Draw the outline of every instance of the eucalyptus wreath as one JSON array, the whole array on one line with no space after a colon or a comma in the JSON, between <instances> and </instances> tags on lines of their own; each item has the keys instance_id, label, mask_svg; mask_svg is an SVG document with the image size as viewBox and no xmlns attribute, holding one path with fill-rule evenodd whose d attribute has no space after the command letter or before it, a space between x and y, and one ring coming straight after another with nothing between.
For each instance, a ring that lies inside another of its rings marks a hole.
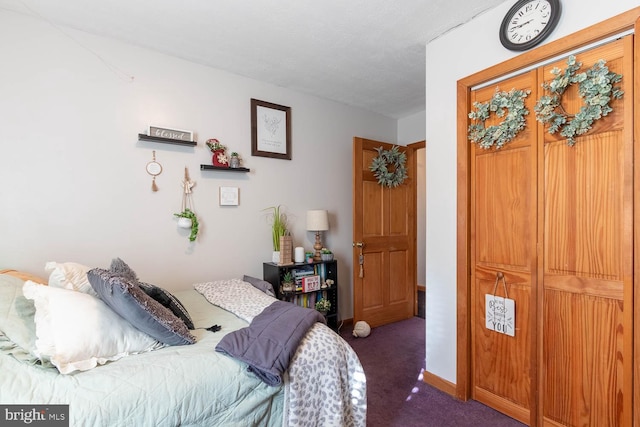
<instances>
[{"instance_id":1,"label":"eucalyptus wreath","mask_svg":"<svg viewBox=\"0 0 640 427\"><path fill-rule=\"evenodd\" d=\"M468 117L476 122L468 126L468 139L474 143L478 143L481 148L488 149L495 145L498 150L505 144L513 139L525 126L525 116L530 113L524 104L525 98L530 94L530 90L516 90L515 88L508 92L500 91L497 90L490 100L486 103L474 102L472 107L476 110L470 112ZM496 116L504 119L500 124L485 127L485 121L489 118L491 113L495 113Z\"/></svg>"},{"instance_id":2,"label":"eucalyptus wreath","mask_svg":"<svg viewBox=\"0 0 640 427\"><path fill-rule=\"evenodd\" d=\"M610 72L605 61L601 59L585 72L575 73L582 67L582 62L577 62L575 56L571 55L567 60L567 68L563 71L556 67L551 72L555 77L552 81L542 83L543 89L551 93L541 97L534 108L537 121L548 125L548 133L553 134L559 131L561 135L567 138L567 144L571 146L575 145L575 138L589 131L595 121L607 115L613 110L608 103L613 99L620 99L624 92L614 85L622 79L622 75ZM578 92L583 101L583 105L575 115L568 114L564 109L561 103L563 94L569 86L578 83Z\"/></svg>"},{"instance_id":3,"label":"eucalyptus wreath","mask_svg":"<svg viewBox=\"0 0 640 427\"><path fill-rule=\"evenodd\" d=\"M379 184L390 188L400 186L408 176L406 166L406 154L400 151L398 146L394 146L389 150L385 150L381 147L377 148L378 156L373 159L369 169L374 174Z\"/></svg>"}]
</instances>

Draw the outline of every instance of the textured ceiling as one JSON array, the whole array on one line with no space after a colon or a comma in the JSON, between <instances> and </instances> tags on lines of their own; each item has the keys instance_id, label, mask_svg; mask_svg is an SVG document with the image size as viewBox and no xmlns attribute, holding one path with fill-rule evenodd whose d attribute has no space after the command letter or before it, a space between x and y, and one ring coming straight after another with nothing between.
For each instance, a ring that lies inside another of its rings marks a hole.
<instances>
[{"instance_id":1,"label":"textured ceiling","mask_svg":"<svg viewBox=\"0 0 640 427\"><path fill-rule=\"evenodd\" d=\"M425 72L424 45L442 34L506 0L324 0L318 1L288 0L54 0L0 0L0 10L29 14L53 23L108 37L272 84L370 110L394 118L401 118L423 110L425 101Z\"/></svg>"}]
</instances>

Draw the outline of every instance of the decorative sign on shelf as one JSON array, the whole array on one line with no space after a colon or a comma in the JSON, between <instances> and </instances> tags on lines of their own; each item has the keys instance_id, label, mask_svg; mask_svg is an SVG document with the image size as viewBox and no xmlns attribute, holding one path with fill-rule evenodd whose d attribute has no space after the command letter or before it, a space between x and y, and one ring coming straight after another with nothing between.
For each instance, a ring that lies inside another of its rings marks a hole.
<instances>
[{"instance_id":1,"label":"decorative sign on shelf","mask_svg":"<svg viewBox=\"0 0 640 427\"><path fill-rule=\"evenodd\" d=\"M312 275L314 276L310 276L302 277L301 281L302 283L302 291L305 292L310 292L319 290L321 286L320 281L320 276L316 275Z\"/></svg>"},{"instance_id":2,"label":"decorative sign on shelf","mask_svg":"<svg viewBox=\"0 0 640 427\"><path fill-rule=\"evenodd\" d=\"M150 125L148 131L148 135L150 136L169 139L183 141L193 142L193 132L184 130L174 129L155 126Z\"/></svg>"}]
</instances>

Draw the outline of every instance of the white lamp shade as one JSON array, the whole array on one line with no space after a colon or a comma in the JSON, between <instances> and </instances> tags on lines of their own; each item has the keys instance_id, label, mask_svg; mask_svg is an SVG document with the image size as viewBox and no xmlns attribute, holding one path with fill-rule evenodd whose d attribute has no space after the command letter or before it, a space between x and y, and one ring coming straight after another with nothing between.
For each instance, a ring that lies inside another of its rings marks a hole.
<instances>
[{"instance_id":1,"label":"white lamp shade","mask_svg":"<svg viewBox=\"0 0 640 427\"><path fill-rule=\"evenodd\" d=\"M326 231L329 229L328 214L327 210L308 210L306 218L306 229L309 231Z\"/></svg>"}]
</instances>

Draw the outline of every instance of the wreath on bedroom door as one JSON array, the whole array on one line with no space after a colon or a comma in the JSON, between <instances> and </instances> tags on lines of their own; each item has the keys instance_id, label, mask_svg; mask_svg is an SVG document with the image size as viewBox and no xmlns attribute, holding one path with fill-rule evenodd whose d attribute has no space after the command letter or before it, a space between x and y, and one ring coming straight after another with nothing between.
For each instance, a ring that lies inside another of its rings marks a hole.
<instances>
[{"instance_id":1,"label":"wreath on bedroom door","mask_svg":"<svg viewBox=\"0 0 640 427\"><path fill-rule=\"evenodd\" d=\"M377 148L378 155L373 159L369 168L373 173L379 184L386 187L391 188L397 187L403 183L408 176L406 165L406 153L400 151L398 146L394 145L390 150L385 150L381 147Z\"/></svg>"}]
</instances>

